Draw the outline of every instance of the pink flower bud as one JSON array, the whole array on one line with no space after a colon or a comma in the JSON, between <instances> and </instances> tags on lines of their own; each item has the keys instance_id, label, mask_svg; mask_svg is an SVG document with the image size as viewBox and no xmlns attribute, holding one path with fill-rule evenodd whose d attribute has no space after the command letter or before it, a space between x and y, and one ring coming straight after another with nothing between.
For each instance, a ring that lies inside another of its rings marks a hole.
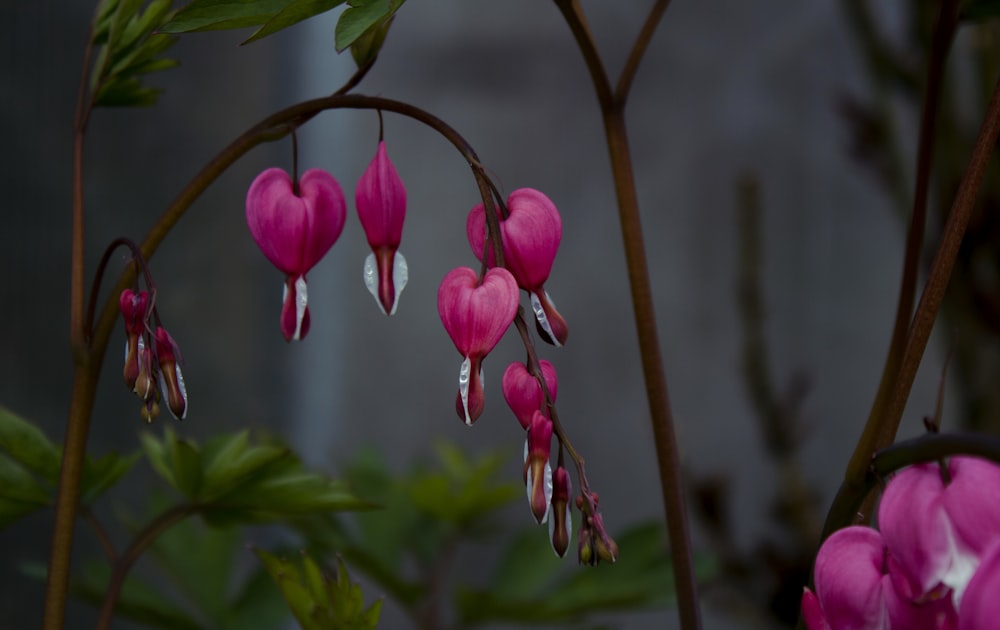
<instances>
[{"instance_id":1,"label":"pink flower bud","mask_svg":"<svg viewBox=\"0 0 1000 630\"><path fill-rule=\"evenodd\" d=\"M571 485L569 474L563 466L558 466L553 475L553 492L551 502L551 516L549 523L550 540L554 551L558 557L563 558L569 546L572 528L572 521L570 501Z\"/></svg>"},{"instance_id":2,"label":"pink flower bud","mask_svg":"<svg viewBox=\"0 0 1000 630\"><path fill-rule=\"evenodd\" d=\"M167 402L168 409L176 419L182 420L186 417L188 402L183 376L179 365L180 353L176 343L166 330L158 326L155 332L156 351L160 372L160 389Z\"/></svg>"},{"instance_id":3,"label":"pink flower bud","mask_svg":"<svg viewBox=\"0 0 1000 630\"><path fill-rule=\"evenodd\" d=\"M952 457L947 465L949 484L945 484L940 466L936 463L911 466L901 471L891 478L881 500L879 511L879 526L890 552L911 580L900 584L904 596L914 600L921 600L936 596L944 590L951 589L956 607L960 604L965 587L973 575L986 548L1000 537L1000 465L973 457Z\"/></svg>"},{"instance_id":4,"label":"pink flower bud","mask_svg":"<svg viewBox=\"0 0 1000 630\"><path fill-rule=\"evenodd\" d=\"M365 261L364 276L366 285L384 313L391 315L395 313L399 295L407 283L408 271L405 259L398 251L406 212L406 191L402 181L387 155L384 142L380 141L374 158L361 177L356 188L356 204L358 215L372 252Z\"/></svg>"},{"instance_id":5,"label":"pink flower bud","mask_svg":"<svg viewBox=\"0 0 1000 630\"><path fill-rule=\"evenodd\" d=\"M517 311L519 294L515 280L506 269L490 269L480 284L477 272L464 266L450 271L442 281L438 293L438 311L443 324L460 354L465 358L460 370L458 396L456 400L456 409L460 418L470 425L482 414L484 404L481 361L495 346L513 321Z\"/></svg>"},{"instance_id":6,"label":"pink flower bud","mask_svg":"<svg viewBox=\"0 0 1000 630\"><path fill-rule=\"evenodd\" d=\"M502 388L505 399L524 429L529 427L533 413L540 410L548 417L544 394L537 379L530 374L526 365L519 362L514 362L509 365L502 378ZM551 398L555 402L557 391L557 375L554 367L549 361L541 360L539 364Z\"/></svg>"},{"instance_id":7,"label":"pink flower bud","mask_svg":"<svg viewBox=\"0 0 1000 630\"><path fill-rule=\"evenodd\" d=\"M120 295L120 310L123 316L126 333L123 374L126 385L131 391L135 389L140 370L139 359L139 337L145 334L148 317L148 293L144 291L134 291L125 288Z\"/></svg>"},{"instance_id":8,"label":"pink flower bud","mask_svg":"<svg viewBox=\"0 0 1000 630\"><path fill-rule=\"evenodd\" d=\"M533 415L527 434L524 452L524 471L527 496L532 514L538 523L544 523L547 519L553 495L553 483L551 466L549 460L553 429L552 422L536 409Z\"/></svg>"},{"instance_id":9,"label":"pink flower bud","mask_svg":"<svg viewBox=\"0 0 1000 630\"><path fill-rule=\"evenodd\" d=\"M545 340L557 346L564 345L568 335L568 328L542 287L548 278L561 238L561 219L557 209L550 199L538 190L523 188L512 192L507 199L508 216L500 222L500 228L505 265L515 277L519 286L528 291L539 332ZM486 228L485 207L481 204L472 209L467 221L467 235L474 254L482 261L485 252ZM491 266L496 265L492 252L487 264Z\"/></svg>"},{"instance_id":10,"label":"pink flower bud","mask_svg":"<svg viewBox=\"0 0 1000 630\"><path fill-rule=\"evenodd\" d=\"M346 215L346 204L340 186L331 175L319 169L309 169L299 180L297 193L293 188L290 176L281 169L271 167L256 177L248 191L246 202L246 217L251 234L265 256L286 275L281 322L282 333L288 341L304 338L310 325L305 275L326 253L338 238L343 228Z\"/></svg>"}]
</instances>

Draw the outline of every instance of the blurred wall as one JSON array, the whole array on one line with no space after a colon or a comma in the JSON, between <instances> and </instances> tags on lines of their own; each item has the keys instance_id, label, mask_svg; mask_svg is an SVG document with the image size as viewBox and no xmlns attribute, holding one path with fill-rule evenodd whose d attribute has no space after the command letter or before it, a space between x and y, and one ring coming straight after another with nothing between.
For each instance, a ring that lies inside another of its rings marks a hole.
<instances>
[{"instance_id":1,"label":"blurred wall","mask_svg":"<svg viewBox=\"0 0 1000 630\"><path fill-rule=\"evenodd\" d=\"M866 88L854 45L834 0L810 2L715 0L671 5L637 77L627 112L662 341L684 464L690 477L729 477L741 546L772 538L769 506L778 477L763 451L740 366L741 335L736 305L736 181L743 172L757 175L762 189L768 343L780 387L801 370L811 383L804 409L803 474L829 501L872 399L889 336L900 267L902 229L870 175L848 159L845 126L835 110L839 94ZM383 317L360 281L367 244L353 213L353 186L375 151L378 121L372 112L331 112L300 131L301 168L329 168L343 184L352 213L338 245L309 275L313 327L305 343L285 345L277 328L282 277L258 252L244 225L244 194L253 176L268 165L291 167L288 141L256 149L207 191L152 260L160 313L184 352L191 411L180 432L198 437L247 425L278 431L295 442L312 465L334 470L363 445L376 445L401 470L438 440L455 441L473 453L503 446L519 454L524 436L502 402L499 378L508 362L524 358L516 338L506 338L485 363L487 412L470 430L452 412L460 358L437 319L435 290L452 267L475 264L465 239L465 217L478 195L467 166L450 145L413 121L386 115L385 132L389 152L407 186L410 206L401 249L410 264L410 280L394 318ZM547 288L571 327L566 349L540 348L560 373L559 412L583 454L611 531L662 514L611 180L595 97L573 41L550 2L438 0L408 3L400 12L377 66L357 91L409 101L446 120L471 142L503 191L529 185L546 191L564 216L563 243ZM90 10L89 3L13 0L13 19L4 22L2 65L7 97L0 101L7 145L1 153L4 225L0 239L0 403L42 424L53 439L63 431L71 374L67 345L71 122L79 61ZM333 91L353 71L349 57L334 57L330 16L243 48L240 32L185 36L175 49L185 65L150 80L167 91L153 110L97 111L87 141L88 264L92 271L105 243L119 234L140 238L183 183L236 134L282 105ZM37 624L42 588L17 576L18 563L45 560L51 513L0 533L10 561L3 563L0 617L21 628ZM143 427L133 398L119 385L120 356L112 346L95 412L91 450L132 450ZM611 75L616 75L649 2L584 2ZM930 353L907 412L907 433L918 433L920 416L932 409L940 358ZM493 557L489 553L463 565L461 580L488 574ZM659 627L672 613L627 617L628 628ZM96 553L89 531L80 530L77 556ZM725 627L708 594L710 627ZM125 493L141 494L148 477L126 483ZM528 522L526 509L508 515L513 527ZM91 611L74 607L81 628ZM508 475L521 477L513 456ZM115 499L99 507L112 515Z\"/></svg>"}]
</instances>

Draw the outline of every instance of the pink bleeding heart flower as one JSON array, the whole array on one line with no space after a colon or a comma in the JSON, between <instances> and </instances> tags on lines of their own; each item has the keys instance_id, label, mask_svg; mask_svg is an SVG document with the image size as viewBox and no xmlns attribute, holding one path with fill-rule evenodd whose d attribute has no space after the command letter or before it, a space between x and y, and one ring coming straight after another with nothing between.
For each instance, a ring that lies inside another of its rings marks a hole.
<instances>
[{"instance_id":1,"label":"pink bleeding heart flower","mask_svg":"<svg viewBox=\"0 0 1000 630\"><path fill-rule=\"evenodd\" d=\"M904 469L891 478L881 500L878 513L879 525L890 552L911 579L898 584L904 596L917 602L939 596L950 588L955 606L959 607L967 584L975 572L983 553L1000 538L1000 465L979 458L958 456L950 458L946 467L949 482L945 483L941 466L936 463L915 465Z\"/></svg>"},{"instance_id":2,"label":"pink bleeding heart flower","mask_svg":"<svg viewBox=\"0 0 1000 630\"><path fill-rule=\"evenodd\" d=\"M507 199L508 216L500 222L502 245L505 265L515 277L519 286L528 292L539 332L546 341L557 346L565 344L568 334L568 327L542 286L548 278L561 238L562 229L560 216L556 207L546 195L534 189L522 188L512 192ZM481 204L472 209L467 221L467 235L474 254L482 261L485 252L486 230L485 207ZM491 266L496 265L492 251L487 264Z\"/></svg>"},{"instance_id":3,"label":"pink bleeding heart flower","mask_svg":"<svg viewBox=\"0 0 1000 630\"><path fill-rule=\"evenodd\" d=\"M513 362L506 369L502 379L502 386L504 398L524 429L529 427L533 413L540 410L548 417L548 412L544 394L538 380L530 374L526 365L519 362ZM539 363L551 399L554 404L557 394L557 376L554 366L548 361L542 359Z\"/></svg>"},{"instance_id":4,"label":"pink bleeding heart flower","mask_svg":"<svg viewBox=\"0 0 1000 630\"><path fill-rule=\"evenodd\" d=\"M1000 551L1000 539L997 539L983 555L975 573L968 583L962 599L959 615L958 630L978 630L995 626L1000 618Z\"/></svg>"},{"instance_id":5,"label":"pink bleeding heart flower","mask_svg":"<svg viewBox=\"0 0 1000 630\"><path fill-rule=\"evenodd\" d=\"M126 339L123 375L127 386L131 390L135 390L136 384L140 374L139 347L141 337L146 334L147 324L150 314L148 309L149 305L148 292L125 289L120 295L120 310L123 316L127 338Z\"/></svg>"},{"instance_id":6,"label":"pink bleeding heart flower","mask_svg":"<svg viewBox=\"0 0 1000 630\"><path fill-rule=\"evenodd\" d=\"M572 528L572 520L570 499L572 484L567 470L561 464L556 469L553 475L553 490L551 502L551 517L549 521L549 536L554 551L558 557L563 558L569 546Z\"/></svg>"},{"instance_id":7,"label":"pink bleeding heart flower","mask_svg":"<svg viewBox=\"0 0 1000 630\"><path fill-rule=\"evenodd\" d=\"M398 252L406 211L406 191L402 181L387 154L384 141L380 141L374 158L359 180L355 195L357 212L372 252L365 261L364 276L366 286L385 314L392 315L396 311L399 296L408 281L408 270L405 258Z\"/></svg>"},{"instance_id":8,"label":"pink bleeding heart flower","mask_svg":"<svg viewBox=\"0 0 1000 630\"><path fill-rule=\"evenodd\" d=\"M344 226L346 215L346 205L343 193L337 181L328 173L320 169L310 169L303 174L295 188L289 175L280 168L270 168L258 175L249 188L246 201L246 217L251 234L263 253L286 276L280 324L286 341L297 340L306 337L310 324L305 274L321 259L337 240Z\"/></svg>"},{"instance_id":9,"label":"pink bleeding heart flower","mask_svg":"<svg viewBox=\"0 0 1000 630\"><path fill-rule=\"evenodd\" d=\"M188 406L188 399L183 377L179 364L181 358L179 349L176 343L167 331L161 327L157 327L155 334L156 351L160 374L160 390L166 399L168 408L173 416L180 421L186 417Z\"/></svg>"},{"instance_id":10,"label":"pink bleeding heart flower","mask_svg":"<svg viewBox=\"0 0 1000 630\"><path fill-rule=\"evenodd\" d=\"M887 630L895 628L918 630L948 630L956 627L956 614L950 598L932 599L919 604L909 601L897 591L896 585L907 578L889 553L882 535L871 527L851 526L837 531L824 542L816 558L814 569L815 595L805 588L802 604L804 619L809 630L829 630L843 628L852 628L860 630Z\"/></svg>"},{"instance_id":11,"label":"pink bleeding heart flower","mask_svg":"<svg viewBox=\"0 0 1000 630\"><path fill-rule=\"evenodd\" d=\"M549 460L553 427L552 422L536 409L527 431L524 452L524 477L530 509L537 522L542 524L546 521L553 498L553 487L552 470Z\"/></svg>"},{"instance_id":12,"label":"pink bleeding heart flower","mask_svg":"<svg viewBox=\"0 0 1000 630\"><path fill-rule=\"evenodd\" d=\"M460 267L448 272L438 290L438 305L439 315L445 328L460 354L465 358L460 369L459 388L456 404L457 415L469 426L482 414L484 406L482 375L482 360L494 348L513 321L517 311L519 295L515 279L506 269L498 268L488 270L480 284L478 274L470 268Z\"/></svg>"}]
</instances>

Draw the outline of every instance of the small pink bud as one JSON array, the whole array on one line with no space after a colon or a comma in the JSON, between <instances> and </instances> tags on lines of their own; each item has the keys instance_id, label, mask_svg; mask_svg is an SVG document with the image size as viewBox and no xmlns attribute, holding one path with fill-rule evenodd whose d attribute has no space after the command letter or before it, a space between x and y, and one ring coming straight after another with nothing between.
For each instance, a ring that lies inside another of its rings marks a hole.
<instances>
[{"instance_id":1,"label":"small pink bud","mask_svg":"<svg viewBox=\"0 0 1000 630\"><path fill-rule=\"evenodd\" d=\"M553 483L551 466L549 460L553 429L552 422L540 412L535 410L527 434L524 452L524 474L528 501L532 513L538 523L544 523L547 519L553 495Z\"/></svg>"},{"instance_id":2,"label":"small pink bud","mask_svg":"<svg viewBox=\"0 0 1000 630\"><path fill-rule=\"evenodd\" d=\"M319 169L310 169L303 174L298 183L298 193L294 191L290 176L281 169L271 167L257 176L248 190L246 202L246 218L252 236L266 257L286 275L281 322L282 333L288 341L304 338L309 328L308 302L305 275L322 258L335 242L343 229L346 213L346 204L340 186L331 175Z\"/></svg>"},{"instance_id":3,"label":"small pink bud","mask_svg":"<svg viewBox=\"0 0 1000 630\"><path fill-rule=\"evenodd\" d=\"M562 558L569 547L572 527L572 519L570 502L571 484L569 474L563 466L558 466L553 475L553 491L551 503L552 509L549 521L550 539L554 551L558 557Z\"/></svg>"},{"instance_id":4,"label":"small pink bud","mask_svg":"<svg viewBox=\"0 0 1000 630\"><path fill-rule=\"evenodd\" d=\"M391 315L395 313L398 303L398 298L408 280L408 268L404 257L398 252L406 211L406 191L402 181L387 154L384 141L380 141L374 158L361 177L356 188L356 202L357 212L372 252L365 261L364 272L365 283L384 313Z\"/></svg>"},{"instance_id":5,"label":"small pink bud","mask_svg":"<svg viewBox=\"0 0 1000 630\"><path fill-rule=\"evenodd\" d=\"M550 199L538 190L523 188L512 192L507 199L508 216L500 222L501 236L505 265L515 277L519 286L529 293L539 332L546 341L557 346L563 345L568 337L568 328L543 288L549 276L553 262L561 240L561 219L557 209ZM472 209L467 221L467 235L473 252L482 261L485 252L486 228L485 207L481 204ZM487 263L490 267L496 264L492 252Z\"/></svg>"},{"instance_id":6,"label":"small pink bud","mask_svg":"<svg viewBox=\"0 0 1000 630\"><path fill-rule=\"evenodd\" d=\"M529 427L534 412L540 410L548 417L548 413L544 395L537 379L530 374L526 365L519 362L513 362L506 369L502 379L502 386L504 397L513 412L524 429ZM541 360L539 364L551 398L555 402L557 391L557 375L554 367L549 361Z\"/></svg>"},{"instance_id":7,"label":"small pink bud","mask_svg":"<svg viewBox=\"0 0 1000 630\"><path fill-rule=\"evenodd\" d=\"M456 409L460 418L470 425L481 415L484 405L481 364L485 356L494 348L513 321L517 311L519 294L515 280L506 269L489 269L480 284L477 272L465 266L453 270L445 276L438 290L438 308L441 321L460 354L465 358L460 371L458 396L456 400Z\"/></svg>"},{"instance_id":8,"label":"small pink bud","mask_svg":"<svg viewBox=\"0 0 1000 630\"><path fill-rule=\"evenodd\" d=\"M156 349L160 372L160 389L167 402L168 409L176 419L182 420L186 417L188 402L183 376L179 365L180 353L175 342L166 330L158 326L155 333Z\"/></svg>"},{"instance_id":9,"label":"small pink bud","mask_svg":"<svg viewBox=\"0 0 1000 630\"><path fill-rule=\"evenodd\" d=\"M148 317L148 292L144 291L135 292L130 289L124 289L120 295L120 310L123 316L126 333L123 374L126 385L130 390L134 390L140 371L138 349L140 335L145 335Z\"/></svg>"}]
</instances>

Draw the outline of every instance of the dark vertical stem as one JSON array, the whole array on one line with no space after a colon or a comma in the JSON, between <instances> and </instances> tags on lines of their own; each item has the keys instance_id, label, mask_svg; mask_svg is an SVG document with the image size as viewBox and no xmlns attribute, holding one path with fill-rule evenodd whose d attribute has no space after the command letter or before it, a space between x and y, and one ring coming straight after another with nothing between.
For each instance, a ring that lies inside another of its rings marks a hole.
<instances>
[{"instance_id":1,"label":"dark vertical stem","mask_svg":"<svg viewBox=\"0 0 1000 630\"><path fill-rule=\"evenodd\" d=\"M600 107L611 163L622 233L645 384L650 411L669 540L671 545L681 627L687 630L701 628L700 614L676 439L655 315L624 113L628 92L640 60L669 1L661 0L654 5L634 45L616 90L612 90L578 0L555 0L578 44L592 79Z\"/></svg>"},{"instance_id":2,"label":"dark vertical stem","mask_svg":"<svg viewBox=\"0 0 1000 630\"><path fill-rule=\"evenodd\" d=\"M898 419L894 425L887 415L892 395L898 386L900 367L912 317L923 242L935 142L937 121L947 54L957 26L957 1L947 0L943 4L933 33L921 118L916 169L916 182L904 257L904 266L890 346L877 392L863 433L848 464L846 478L859 484L866 473L873 453L878 449L891 443L895 436Z\"/></svg>"}]
</instances>

